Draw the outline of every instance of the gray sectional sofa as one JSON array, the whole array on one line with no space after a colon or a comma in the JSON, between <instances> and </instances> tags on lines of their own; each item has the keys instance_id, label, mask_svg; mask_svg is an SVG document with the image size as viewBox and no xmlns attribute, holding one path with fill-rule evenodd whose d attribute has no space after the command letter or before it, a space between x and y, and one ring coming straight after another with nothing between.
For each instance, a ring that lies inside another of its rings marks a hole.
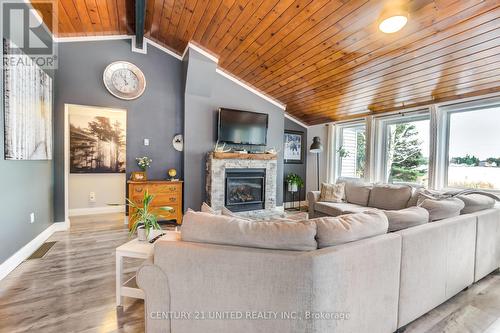
<instances>
[{"instance_id":1,"label":"gray sectional sofa","mask_svg":"<svg viewBox=\"0 0 500 333\"><path fill-rule=\"evenodd\" d=\"M159 241L155 245L154 264L147 264L140 269L137 276L138 284L145 291L146 332L168 332L181 333L202 332L213 333L254 332L292 333L357 332L389 333L401 328L500 267L500 209L493 208L461 215L343 244L307 251L289 251L205 243L204 240L175 242ZM366 210L360 203L371 203L385 209L405 208L411 200L416 200L411 190L406 201L389 199L386 188L378 192L384 197L378 200L367 198L361 193L366 190L362 184L358 193L346 186L347 205L337 205L324 208L316 202L313 214L348 213L355 209ZM225 238L219 227L215 233L218 241ZM308 197L317 197L317 193L310 193ZM198 236L203 238L207 228ZM186 229L190 234L197 231Z\"/></svg>"}]
</instances>

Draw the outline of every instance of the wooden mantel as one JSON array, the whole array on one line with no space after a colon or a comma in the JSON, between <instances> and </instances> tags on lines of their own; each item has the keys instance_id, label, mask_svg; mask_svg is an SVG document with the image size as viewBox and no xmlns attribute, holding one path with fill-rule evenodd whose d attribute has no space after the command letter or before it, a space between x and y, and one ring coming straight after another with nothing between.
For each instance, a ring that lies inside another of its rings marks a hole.
<instances>
[{"instance_id":1,"label":"wooden mantel","mask_svg":"<svg viewBox=\"0 0 500 333\"><path fill-rule=\"evenodd\" d=\"M258 154L254 154L248 153L247 154L228 152L212 152L213 158L218 159L232 159L253 160L276 160L278 155L274 154L262 153Z\"/></svg>"}]
</instances>

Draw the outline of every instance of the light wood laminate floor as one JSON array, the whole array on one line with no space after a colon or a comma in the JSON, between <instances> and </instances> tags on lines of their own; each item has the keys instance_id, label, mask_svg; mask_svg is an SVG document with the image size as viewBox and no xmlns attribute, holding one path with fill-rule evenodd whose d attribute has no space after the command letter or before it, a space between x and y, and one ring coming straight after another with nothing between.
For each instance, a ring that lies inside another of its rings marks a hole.
<instances>
[{"instance_id":1,"label":"light wood laminate floor","mask_svg":"<svg viewBox=\"0 0 500 333\"><path fill-rule=\"evenodd\" d=\"M43 333L94 332L144 332L143 310L143 301L126 298L123 309L115 307L115 248L128 241L128 233L121 214L109 214L72 218L70 232L57 232L48 241L58 241L44 258L26 261L0 282L0 333L31 332ZM436 333L440 332L455 333L500 333L500 274L495 272L406 327L404 333ZM129 260L126 268L132 275L134 269L141 263Z\"/></svg>"}]
</instances>

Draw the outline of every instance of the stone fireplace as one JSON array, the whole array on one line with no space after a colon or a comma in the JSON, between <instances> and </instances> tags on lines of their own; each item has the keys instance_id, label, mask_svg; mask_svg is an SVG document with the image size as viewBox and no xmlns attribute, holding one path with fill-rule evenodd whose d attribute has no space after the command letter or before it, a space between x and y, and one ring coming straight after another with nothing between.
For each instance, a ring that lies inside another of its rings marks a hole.
<instances>
[{"instance_id":1,"label":"stone fireplace","mask_svg":"<svg viewBox=\"0 0 500 333\"><path fill-rule=\"evenodd\" d=\"M219 210L225 207L234 212L255 211L270 211L276 209L276 196L277 160L274 155L257 154L252 155L225 153L210 153L207 159L207 178L206 182L207 200L213 209Z\"/></svg>"}]
</instances>

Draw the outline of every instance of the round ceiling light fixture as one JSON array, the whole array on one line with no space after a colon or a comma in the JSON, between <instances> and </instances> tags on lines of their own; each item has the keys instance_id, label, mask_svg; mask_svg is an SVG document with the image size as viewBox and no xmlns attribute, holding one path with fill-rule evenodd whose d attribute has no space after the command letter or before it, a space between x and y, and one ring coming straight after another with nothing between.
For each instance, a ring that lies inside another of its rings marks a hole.
<instances>
[{"instance_id":1,"label":"round ceiling light fixture","mask_svg":"<svg viewBox=\"0 0 500 333\"><path fill-rule=\"evenodd\" d=\"M403 14L397 14L399 15L394 15L383 19L379 25L379 29L383 32L389 34L397 32L403 28L406 24L408 20L408 16Z\"/></svg>"}]
</instances>

